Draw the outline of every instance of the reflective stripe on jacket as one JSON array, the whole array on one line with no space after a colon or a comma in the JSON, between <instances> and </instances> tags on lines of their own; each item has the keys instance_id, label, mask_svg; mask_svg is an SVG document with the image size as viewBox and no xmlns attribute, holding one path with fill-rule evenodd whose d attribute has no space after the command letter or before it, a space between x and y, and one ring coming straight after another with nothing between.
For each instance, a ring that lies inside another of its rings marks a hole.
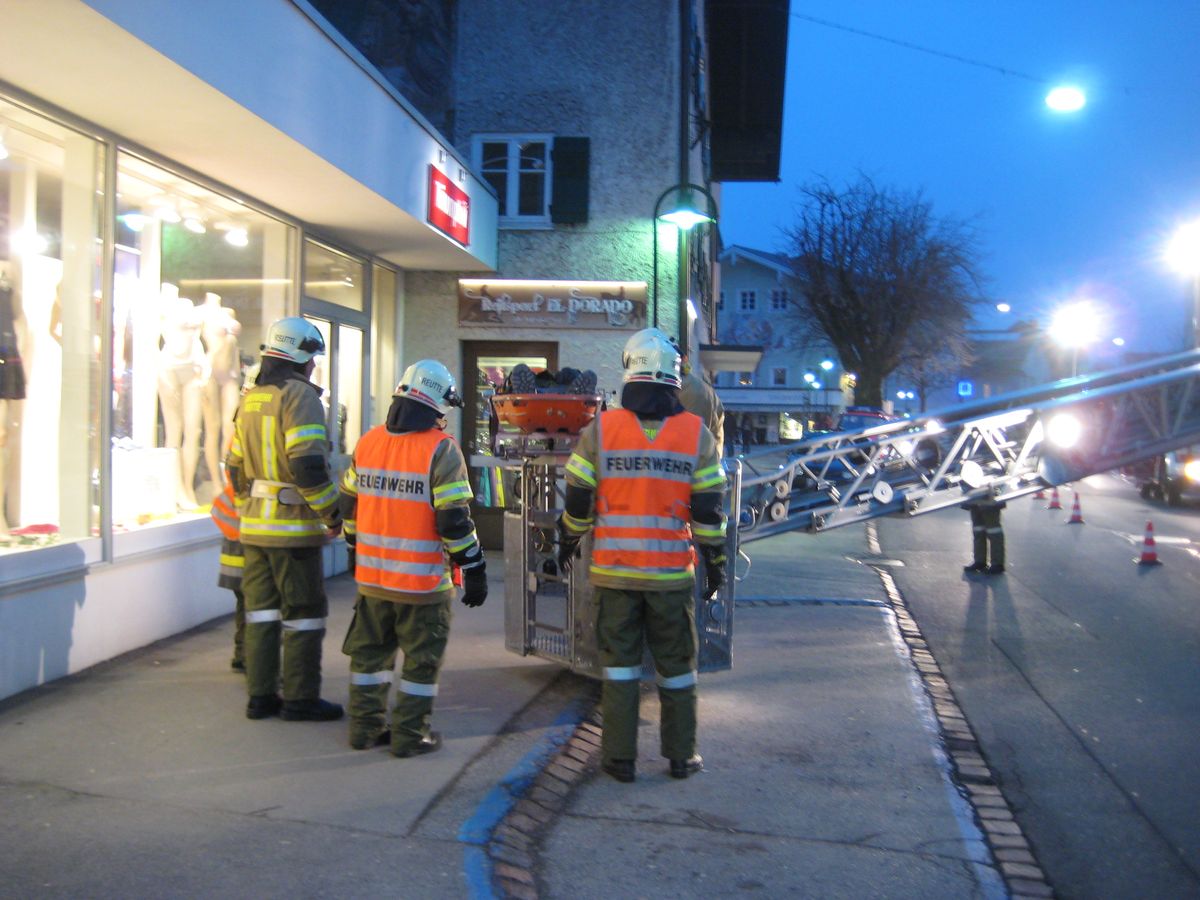
<instances>
[{"instance_id":1,"label":"reflective stripe on jacket","mask_svg":"<svg viewBox=\"0 0 1200 900\"><path fill-rule=\"evenodd\" d=\"M241 483L249 485L258 480L295 484L292 461L302 457L319 455L328 463L329 449L325 425L325 412L318 389L301 376L287 379L282 385L256 385L243 396L235 420L235 432L228 463L241 470ZM331 481L299 489L301 503L287 503L277 497L239 496L240 540L245 544L264 547L315 546L324 543L326 530L323 519L335 513L338 491Z\"/></svg>"},{"instance_id":2,"label":"reflective stripe on jacket","mask_svg":"<svg viewBox=\"0 0 1200 900\"><path fill-rule=\"evenodd\" d=\"M431 464L437 447L450 436L436 430L393 434L380 425L361 437L354 454L353 478L357 499L355 519L356 581L365 588L375 587L394 592L424 594L448 590L452 587L450 568L436 525L434 487L431 481Z\"/></svg>"},{"instance_id":3,"label":"reflective stripe on jacket","mask_svg":"<svg viewBox=\"0 0 1200 900\"><path fill-rule=\"evenodd\" d=\"M698 463L702 420L687 411L667 418L653 440L647 437L636 415L628 410L608 410L598 419L599 457L596 516L590 571L598 575L668 582L694 574L694 553L691 542L690 512L693 478Z\"/></svg>"}]
</instances>

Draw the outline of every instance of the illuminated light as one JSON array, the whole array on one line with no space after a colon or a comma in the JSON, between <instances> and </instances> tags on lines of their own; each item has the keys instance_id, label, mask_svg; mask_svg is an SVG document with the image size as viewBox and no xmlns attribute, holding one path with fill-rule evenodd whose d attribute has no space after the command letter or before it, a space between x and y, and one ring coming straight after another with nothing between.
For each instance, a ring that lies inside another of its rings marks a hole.
<instances>
[{"instance_id":1,"label":"illuminated light","mask_svg":"<svg viewBox=\"0 0 1200 900\"><path fill-rule=\"evenodd\" d=\"M682 230L688 231L697 225L704 223L712 223L716 218L705 210L701 210L694 201L691 189L680 187L678 194L678 204L672 209L657 215L659 220L674 225Z\"/></svg>"},{"instance_id":2,"label":"illuminated light","mask_svg":"<svg viewBox=\"0 0 1200 900\"><path fill-rule=\"evenodd\" d=\"M240 247L244 247L248 245L248 234L245 228L235 228L228 229L225 235L226 242L233 246Z\"/></svg>"},{"instance_id":3,"label":"illuminated light","mask_svg":"<svg viewBox=\"0 0 1200 900\"><path fill-rule=\"evenodd\" d=\"M13 251L21 255L41 255L48 249L48 240L35 231L23 229L10 234L10 246Z\"/></svg>"},{"instance_id":4,"label":"illuminated light","mask_svg":"<svg viewBox=\"0 0 1200 900\"><path fill-rule=\"evenodd\" d=\"M896 392L897 399L903 399L907 396L905 391L901 390Z\"/></svg>"},{"instance_id":5,"label":"illuminated light","mask_svg":"<svg viewBox=\"0 0 1200 900\"><path fill-rule=\"evenodd\" d=\"M1048 441L1063 449L1070 449L1077 444L1082 433L1082 425L1075 416L1064 413L1056 416L1049 420L1046 426L1046 433Z\"/></svg>"},{"instance_id":6,"label":"illuminated light","mask_svg":"<svg viewBox=\"0 0 1200 900\"><path fill-rule=\"evenodd\" d=\"M1005 302L1001 302L996 304L996 310L1001 313L1007 313L1011 312L1011 305Z\"/></svg>"},{"instance_id":7,"label":"illuminated light","mask_svg":"<svg viewBox=\"0 0 1200 900\"><path fill-rule=\"evenodd\" d=\"M1083 108L1087 101L1085 93L1079 87L1069 86L1061 86L1053 89L1045 96L1045 105L1055 112L1075 112Z\"/></svg>"},{"instance_id":8,"label":"illuminated light","mask_svg":"<svg viewBox=\"0 0 1200 900\"><path fill-rule=\"evenodd\" d=\"M1200 460L1193 459L1188 461L1185 465L1183 470L1186 477L1192 481L1200 481Z\"/></svg>"},{"instance_id":9,"label":"illuminated light","mask_svg":"<svg viewBox=\"0 0 1200 900\"><path fill-rule=\"evenodd\" d=\"M2 139L0 139L0 160L4 160L8 158L10 154L8 149Z\"/></svg>"},{"instance_id":10,"label":"illuminated light","mask_svg":"<svg viewBox=\"0 0 1200 900\"><path fill-rule=\"evenodd\" d=\"M1120 347L1125 345L1125 341L1122 337L1117 337L1112 339L1113 345Z\"/></svg>"},{"instance_id":11,"label":"illuminated light","mask_svg":"<svg viewBox=\"0 0 1200 900\"><path fill-rule=\"evenodd\" d=\"M118 217L130 230L140 233L149 221L150 218L140 213L127 213Z\"/></svg>"},{"instance_id":12,"label":"illuminated light","mask_svg":"<svg viewBox=\"0 0 1200 900\"><path fill-rule=\"evenodd\" d=\"M183 220L183 224L186 229L196 234L204 234L208 230L202 221L194 217L189 217Z\"/></svg>"},{"instance_id":13,"label":"illuminated light","mask_svg":"<svg viewBox=\"0 0 1200 900\"><path fill-rule=\"evenodd\" d=\"M1054 313L1048 329L1051 336L1056 342L1066 347L1081 347L1094 342L1098 335L1099 317L1093 305L1087 301L1080 301L1060 308Z\"/></svg>"},{"instance_id":14,"label":"illuminated light","mask_svg":"<svg viewBox=\"0 0 1200 900\"><path fill-rule=\"evenodd\" d=\"M829 371L833 369L834 365L833 361L826 359L828 360L823 360L820 364L820 368L826 371Z\"/></svg>"},{"instance_id":15,"label":"illuminated light","mask_svg":"<svg viewBox=\"0 0 1200 900\"><path fill-rule=\"evenodd\" d=\"M1178 273L1184 275L1200 275L1200 220L1179 226L1169 243L1164 254L1167 264Z\"/></svg>"},{"instance_id":16,"label":"illuminated light","mask_svg":"<svg viewBox=\"0 0 1200 900\"><path fill-rule=\"evenodd\" d=\"M813 389L818 390L823 389L823 383L817 380L813 380L812 385Z\"/></svg>"},{"instance_id":17,"label":"illuminated light","mask_svg":"<svg viewBox=\"0 0 1200 900\"><path fill-rule=\"evenodd\" d=\"M806 372L803 377L804 381L810 383L814 383L816 379L814 374L810 372Z\"/></svg>"}]
</instances>

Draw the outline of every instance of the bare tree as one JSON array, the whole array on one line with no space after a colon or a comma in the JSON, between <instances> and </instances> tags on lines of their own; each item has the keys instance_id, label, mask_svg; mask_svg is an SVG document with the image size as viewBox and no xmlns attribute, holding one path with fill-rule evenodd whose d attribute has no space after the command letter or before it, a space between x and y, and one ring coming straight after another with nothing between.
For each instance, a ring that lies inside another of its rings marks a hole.
<instances>
[{"instance_id":1,"label":"bare tree","mask_svg":"<svg viewBox=\"0 0 1200 900\"><path fill-rule=\"evenodd\" d=\"M801 289L796 303L809 326L823 334L837 351L844 369L857 374L856 402L881 406L884 379L903 363L918 339L963 333L974 305L981 301L976 265L974 231L961 221L937 217L919 193L908 194L880 188L864 174L841 192L824 180L802 188L795 226L784 229Z\"/></svg>"},{"instance_id":2,"label":"bare tree","mask_svg":"<svg viewBox=\"0 0 1200 900\"><path fill-rule=\"evenodd\" d=\"M929 394L935 389L948 385L959 377L964 368L974 361L975 355L971 349L971 342L963 329L951 326L943 329L928 329L911 334L909 347L896 371L915 388L919 401L919 411L926 412Z\"/></svg>"}]
</instances>

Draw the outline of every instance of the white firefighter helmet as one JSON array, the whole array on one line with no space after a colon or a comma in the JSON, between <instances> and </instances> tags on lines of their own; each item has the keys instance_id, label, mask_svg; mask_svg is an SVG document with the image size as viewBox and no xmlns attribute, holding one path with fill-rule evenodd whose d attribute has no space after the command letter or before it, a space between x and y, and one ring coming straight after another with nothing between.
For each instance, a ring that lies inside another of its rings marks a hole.
<instances>
[{"instance_id":1,"label":"white firefighter helmet","mask_svg":"<svg viewBox=\"0 0 1200 900\"><path fill-rule=\"evenodd\" d=\"M313 323L302 317L286 317L276 321L268 328L265 342L260 348L264 357L282 358L301 364L309 362L313 356L325 352L325 342L320 332Z\"/></svg>"},{"instance_id":2,"label":"white firefighter helmet","mask_svg":"<svg viewBox=\"0 0 1200 900\"><path fill-rule=\"evenodd\" d=\"M455 380L446 366L436 360L424 359L411 364L404 372L399 383L394 392L394 396L410 398L433 408L442 415L446 414L448 407L462 407L463 403L457 391Z\"/></svg>"},{"instance_id":3,"label":"white firefighter helmet","mask_svg":"<svg viewBox=\"0 0 1200 900\"><path fill-rule=\"evenodd\" d=\"M678 350L667 334L656 328L648 328L635 333L627 342L622 353L623 383L642 382L663 384L678 388L681 384L681 358Z\"/></svg>"}]
</instances>

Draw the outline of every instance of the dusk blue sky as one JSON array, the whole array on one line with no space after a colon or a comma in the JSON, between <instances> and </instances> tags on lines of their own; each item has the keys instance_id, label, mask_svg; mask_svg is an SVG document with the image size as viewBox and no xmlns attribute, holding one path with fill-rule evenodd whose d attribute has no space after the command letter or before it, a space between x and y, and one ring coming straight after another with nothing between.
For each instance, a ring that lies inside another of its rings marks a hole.
<instances>
[{"instance_id":1,"label":"dusk blue sky","mask_svg":"<svg viewBox=\"0 0 1200 900\"><path fill-rule=\"evenodd\" d=\"M938 215L971 219L978 229L989 296L1012 304L1010 317L985 314L979 325L1005 328L1015 317L1044 320L1054 306L1086 295L1110 311L1106 337L1123 336L1132 350L1180 350L1190 313L1191 284L1162 261L1164 246L1179 223L1200 218L1200 0L909 0L792 0L780 183L724 186L720 215L723 242L774 251L786 250L780 228L790 222L800 185L822 175L840 186L862 171L882 186L922 191ZM1067 81L1086 90L1089 104L1079 114L1053 114L1043 104L1050 87ZM985 64L975 65L809 21L806 16Z\"/></svg>"}]
</instances>

